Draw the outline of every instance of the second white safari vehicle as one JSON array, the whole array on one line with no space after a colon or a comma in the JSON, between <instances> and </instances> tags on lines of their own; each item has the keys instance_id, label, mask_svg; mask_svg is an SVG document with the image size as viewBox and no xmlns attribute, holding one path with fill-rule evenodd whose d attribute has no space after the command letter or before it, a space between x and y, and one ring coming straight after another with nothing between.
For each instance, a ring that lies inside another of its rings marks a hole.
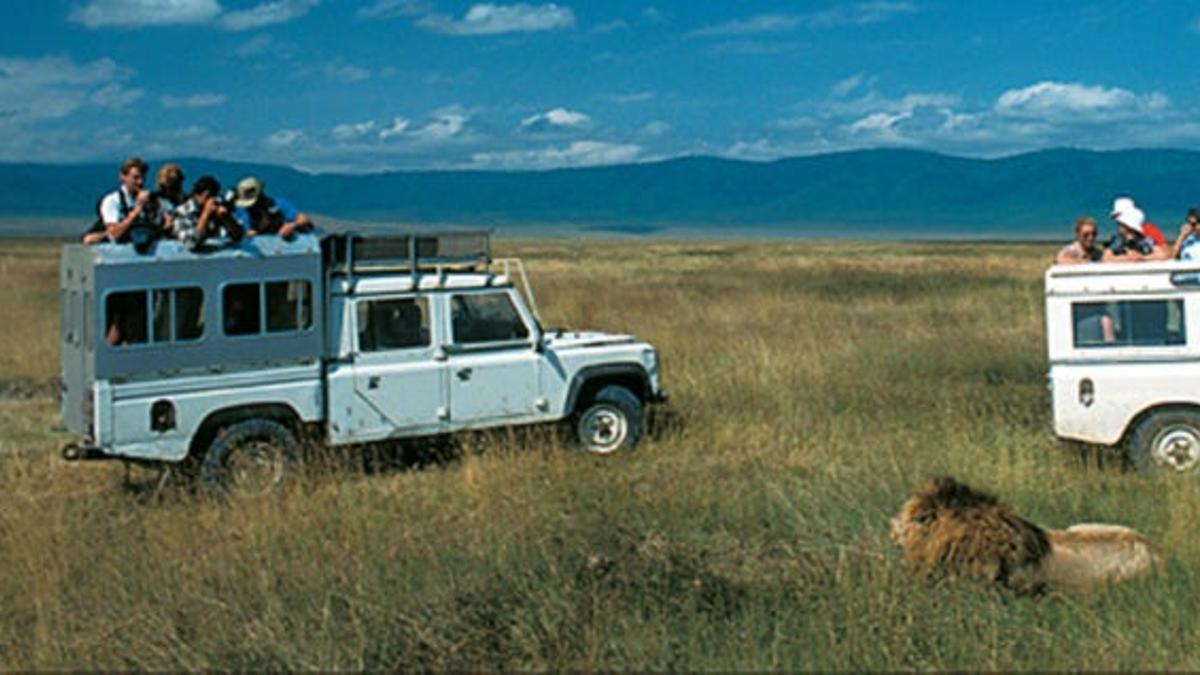
<instances>
[{"instance_id":1,"label":"second white safari vehicle","mask_svg":"<svg viewBox=\"0 0 1200 675\"><path fill-rule=\"evenodd\" d=\"M1171 262L1059 266L1050 267L1045 276L1047 338L1055 432L1059 437L1088 444L1119 447L1139 470L1147 474L1200 472L1200 263Z\"/></svg>"}]
</instances>

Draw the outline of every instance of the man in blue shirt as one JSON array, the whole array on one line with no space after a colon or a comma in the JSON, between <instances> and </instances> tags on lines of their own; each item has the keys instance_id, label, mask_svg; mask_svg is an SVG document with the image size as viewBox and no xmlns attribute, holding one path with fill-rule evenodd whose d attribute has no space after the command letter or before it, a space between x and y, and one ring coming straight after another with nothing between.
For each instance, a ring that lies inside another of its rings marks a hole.
<instances>
[{"instance_id":1,"label":"man in blue shirt","mask_svg":"<svg viewBox=\"0 0 1200 675\"><path fill-rule=\"evenodd\" d=\"M274 198L265 194L263 182L254 177L246 177L239 182L236 190L234 218L240 223L247 236L254 236L264 234L275 234L285 239L290 239L296 232L307 232L313 230L313 222L307 214L299 211L288 201L282 198Z\"/></svg>"}]
</instances>

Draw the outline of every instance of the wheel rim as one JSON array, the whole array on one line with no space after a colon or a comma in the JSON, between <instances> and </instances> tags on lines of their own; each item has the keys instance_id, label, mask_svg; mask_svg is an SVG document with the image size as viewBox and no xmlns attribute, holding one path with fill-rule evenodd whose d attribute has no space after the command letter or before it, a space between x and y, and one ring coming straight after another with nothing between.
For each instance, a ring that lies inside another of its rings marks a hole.
<instances>
[{"instance_id":1,"label":"wheel rim","mask_svg":"<svg viewBox=\"0 0 1200 675\"><path fill-rule=\"evenodd\" d=\"M584 414L579 423L579 436L586 450L590 452L601 454L608 454L618 449L625 441L628 436L629 429L627 419L623 412L612 406L600 405L591 408Z\"/></svg>"},{"instance_id":2,"label":"wheel rim","mask_svg":"<svg viewBox=\"0 0 1200 675\"><path fill-rule=\"evenodd\" d=\"M263 439L252 439L238 445L230 455L226 464L226 477L231 492L248 496L257 496L269 493L282 482L285 469L285 458L282 450L275 444Z\"/></svg>"},{"instance_id":3,"label":"wheel rim","mask_svg":"<svg viewBox=\"0 0 1200 675\"><path fill-rule=\"evenodd\" d=\"M1190 426L1176 425L1165 429L1157 435L1152 445L1152 453L1154 461L1159 465L1180 472L1192 470L1200 461L1200 431Z\"/></svg>"}]
</instances>

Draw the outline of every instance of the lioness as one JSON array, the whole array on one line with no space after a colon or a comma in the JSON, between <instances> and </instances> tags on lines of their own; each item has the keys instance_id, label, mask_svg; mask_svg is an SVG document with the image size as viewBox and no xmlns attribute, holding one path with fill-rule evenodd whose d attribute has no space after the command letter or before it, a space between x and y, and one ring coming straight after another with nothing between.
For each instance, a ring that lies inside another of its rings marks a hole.
<instances>
[{"instance_id":1,"label":"lioness","mask_svg":"<svg viewBox=\"0 0 1200 675\"><path fill-rule=\"evenodd\" d=\"M1013 509L987 494L981 493L951 477L935 477L917 489L890 523L890 537L901 547L908 567L919 574L992 581L1023 593L1040 592L1048 587L1081 589L1105 582L1121 581L1151 569L1160 559L1156 546L1136 531L1119 525L1079 524L1064 530L1046 530L1018 516Z\"/></svg>"}]
</instances>

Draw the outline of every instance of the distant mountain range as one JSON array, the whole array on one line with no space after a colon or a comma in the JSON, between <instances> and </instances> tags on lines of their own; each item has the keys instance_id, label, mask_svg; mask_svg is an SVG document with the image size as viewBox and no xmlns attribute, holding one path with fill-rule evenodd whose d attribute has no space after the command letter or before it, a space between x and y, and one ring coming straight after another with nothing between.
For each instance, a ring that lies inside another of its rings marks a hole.
<instances>
[{"instance_id":1,"label":"distant mountain range","mask_svg":"<svg viewBox=\"0 0 1200 675\"><path fill-rule=\"evenodd\" d=\"M228 185L248 174L264 179L268 193L286 196L303 210L340 219L410 223L450 223L508 228L557 227L635 233L673 227L731 235L743 231L875 237L1069 237L1072 220L1080 213L1104 217L1114 195L1132 194L1160 226L1172 231L1188 207L1200 204L1200 152L1176 150L1091 151L1059 149L988 160L956 157L921 151L880 149L755 162L696 157L641 164L542 171L414 171L358 175L305 173L284 167L193 158L178 159L190 179L211 173ZM0 163L0 219L77 219L81 226L92 219L97 198L116 184L116 161L111 164L57 165Z\"/></svg>"}]
</instances>

